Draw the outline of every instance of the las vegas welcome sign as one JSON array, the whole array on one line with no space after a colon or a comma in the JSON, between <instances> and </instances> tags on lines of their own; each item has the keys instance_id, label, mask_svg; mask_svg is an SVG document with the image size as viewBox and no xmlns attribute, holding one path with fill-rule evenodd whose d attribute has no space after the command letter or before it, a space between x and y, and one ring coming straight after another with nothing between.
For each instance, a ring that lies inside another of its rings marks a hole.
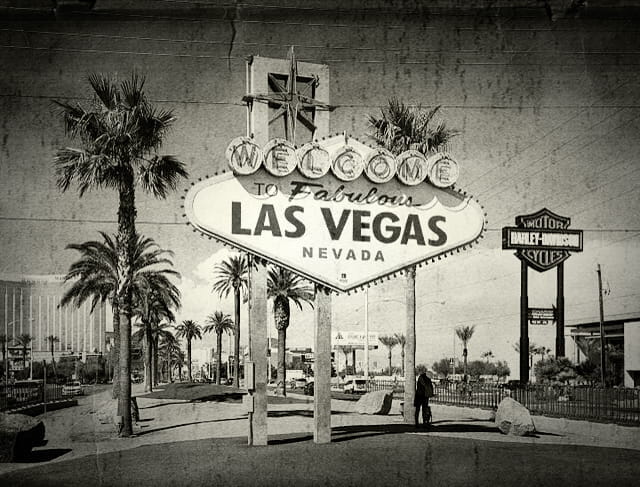
<instances>
[{"instance_id":1,"label":"las vegas welcome sign","mask_svg":"<svg viewBox=\"0 0 640 487\"><path fill-rule=\"evenodd\" d=\"M283 139L274 139L262 148L246 137L240 137L231 142L226 153L232 171L193 184L185 198L185 211L191 225L204 234L293 271L321 285L337 291L348 291L411 267L459 250L481 238L485 227L485 214L476 200L450 188L458 175L457 163L443 153L427 158L413 150L395 157L385 150L372 148L351 137L337 135L297 148Z\"/></svg>"}]
</instances>

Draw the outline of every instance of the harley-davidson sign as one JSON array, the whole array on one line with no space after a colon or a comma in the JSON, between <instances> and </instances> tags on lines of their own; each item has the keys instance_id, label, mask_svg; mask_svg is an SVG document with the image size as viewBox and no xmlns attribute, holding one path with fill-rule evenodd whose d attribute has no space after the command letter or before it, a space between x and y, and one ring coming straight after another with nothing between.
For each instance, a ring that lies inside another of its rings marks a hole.
<instances>
[{"instance_id":1,"label":"harley-davidson sign","mask_svg":"<svg viewBox=\"0 0 640 487\"><path fill-rule=\"evenodd\" d=\"M530 266L541 272L551 269L567 259L570 251L580 252L583 248L583 232L579 230L569 230L570 218L560 216L545 208L533 214L516 217L516 227L506 227L502 228L502 249L517 249L516 255Z\"/></svg>"},{"instance_id":2,"label":"harley-davidson sign","mask_svg":"<svg viewBox=\"0 0 640 487\"><path fill-rule=\"evenodd\" d=\"M354 139L345 140L341 135L342 144L335 138L316 143L316 147L296 152L304 157L295 157L290 147L279 142L271 143L261 154L256 151L258 167L240 171L238 175L226 173L195 184L185 197L185 209L190 223L203 233L235 247L259 256L302 275L315 282L335 290L347 291L409 267L460 249L482 237L485 223L484 213L478 202L451 189L443 189L427 183L405 185L400 177L390 179L379 165L389 164L388 170L396 170L395 161L384 153L377 156L375 151ZM389 181L383 184L373 182L363 174L367 160L377 165L371 171ZM242 162L242 169L252 155L247 151L245 159L233 159L241 144L235 142L228 151L231 164ZM405 171L416 177L427 177L429 171L419 175L417 168ZM319 178L305 176L314 173L314 169L325 173ZM309 158L310 149L319 155L317 162ZM297 170L291 170L292 160L297 160Z\"/></svg>"}]
</instances>

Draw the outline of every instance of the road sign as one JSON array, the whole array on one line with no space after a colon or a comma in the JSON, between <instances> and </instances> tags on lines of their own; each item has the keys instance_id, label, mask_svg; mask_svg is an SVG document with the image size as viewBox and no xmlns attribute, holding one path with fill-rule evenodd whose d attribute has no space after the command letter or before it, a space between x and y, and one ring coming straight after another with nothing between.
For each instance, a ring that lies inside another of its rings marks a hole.
<instances>
[{"instance_id":1,"label":"road sign","mask_svg":"<svg viewBox=\"0 0 640 487\"><path fill-rule=\"evenodd\" d=\"M528 308L528 320L531 325L548 325L554 323L556 319L556 312L555 308Z\"/></svg>"}]
</instances>

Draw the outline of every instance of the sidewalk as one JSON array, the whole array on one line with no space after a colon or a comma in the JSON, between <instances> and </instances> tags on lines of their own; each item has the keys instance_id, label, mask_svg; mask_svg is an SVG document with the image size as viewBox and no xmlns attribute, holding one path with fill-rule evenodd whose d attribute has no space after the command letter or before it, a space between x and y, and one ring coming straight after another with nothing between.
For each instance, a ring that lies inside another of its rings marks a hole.
<instances>
[{"instance_id":1,"label":"sidewalk","mask_svg":"<svg viewBox=\"0 0 640 487\"><path fill-rule=\"evenodd\" d=\"M50 412L40 416L45 421L47 445L34 449L34 455L42 461L59 462L91 455L126 450L147 445L216 438L247 438L247 416L243 402L228 401L192 403L174 400L143 398L142 385L134 385L133 392L137 397L141 420L134 426L135 437L130 438L116 438L112 420L115 404L108 391L83 398L76 407ZM492 411L436 405L432 405L433 427L425 430L405 426L399 408L399 401L394 401L390 414L386 416L361 415L354 412L356 401L332 400L332 428L337 435L341 431L365 431L369 428L383 432L386 425L390 431L403 431L409 434L525 444L574 445L640 449L640 428L626 428L620 437L621 427L547 418L533 418L539 433L536 437L514 437L502 435L491 419ZM313 397L294 394L288 394L294 403L275 403L268 406L268 428L270 440L285 436L294 436L304 440L313 438ZM20 464L0 464L0 474L32 466L32 462ZM601 432L607 428L620 436L605 435Z\"/></svg>"}]
</instances>

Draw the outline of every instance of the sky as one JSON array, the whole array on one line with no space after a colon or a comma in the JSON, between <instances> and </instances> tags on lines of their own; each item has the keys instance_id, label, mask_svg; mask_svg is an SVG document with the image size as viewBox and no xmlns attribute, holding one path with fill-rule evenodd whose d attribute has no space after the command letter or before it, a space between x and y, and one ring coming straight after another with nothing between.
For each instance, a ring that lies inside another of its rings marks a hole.
<instances>
[{"instance_id":1,"label":"sky","mask_svg":"<svg viewBox=\"0 0 640 487\"><path fill-rule=\"evenodd\" d=\"M153 11L155 2L146 2L150 11L131 14L136 21L82 22L38 16L38 22L0 19L0 65L12 67L0 73L0 272L11 274L64 274L75 256L65 245L98 237L98 230L115 231L116 197L112 191L95 190L80 198L74 190L62 194L56 186L52 159L57 149L75 143L66 135L54 99L85 103L90 93L85 74L99 70L123 75L136 69L147 74L147 93L158 106L174 110L177 120L161 151L181 157L190 174L165 201L138 194L138 228L173 253L184 303L177 317L201 322L216 309L232 314L232 298L221 299L211 291L214 265L227 257L230 250L202 237L186 225L180 198L193 183L227 167L223 153L231 139L246 133L246 108L241 100L246 91L246 58L255 55L284 59L293 43L300 61L328 66L331 105L330 132L368 138L368 116L379 111L393 95L411 104L441 105L440 118L460 132L448 149L461 167L457 186L477 198L487 214L486 236L474 247L418 269L416 278L417 340L416 362L430 365L441 358L461 355L461 344L454 338L456 325L476 326L469 347L470 360L491 349L496 360L507 360L515 377L518 357L513 348L519 337L520 260L501 246L501 227L515 224L515 217L546 208L572 219L571 228L584 230L584 250L565 261L565 316L568 323L598 319L597 264L601 266L607 294L604 299L605 318L640 313L640 202L638 198L640 138L640 85L637 30L621 16L605 19L569 19L552 24L542 14L512 18L434 15L423 18L385 16L344 18L338 23L319 11L310 23L305 9L264 22L245 12L235 24L206 19L207 12L180 11L180 20L168 20ZM403 333L405 280L401 276L369 289L369 329L382 334ZM334 330L364 329L364 294L334 297ZM313 313L306 305L302 311L293 307L287 343L292 347L313 346ZM542 273L530 270L530 306L550 307L555 299L555 269ZM530 326L530 341L554 349L555 330L552 326ZM386 364L386 350L371 352L371 363ZM194 348L212 347L215 337L208 337ZM301 40L300 20L311 24ZM393 363L399 366L400 352L393 350ZM161 15L172 17L169 1Z\"/></svg>"}]
</instances>

